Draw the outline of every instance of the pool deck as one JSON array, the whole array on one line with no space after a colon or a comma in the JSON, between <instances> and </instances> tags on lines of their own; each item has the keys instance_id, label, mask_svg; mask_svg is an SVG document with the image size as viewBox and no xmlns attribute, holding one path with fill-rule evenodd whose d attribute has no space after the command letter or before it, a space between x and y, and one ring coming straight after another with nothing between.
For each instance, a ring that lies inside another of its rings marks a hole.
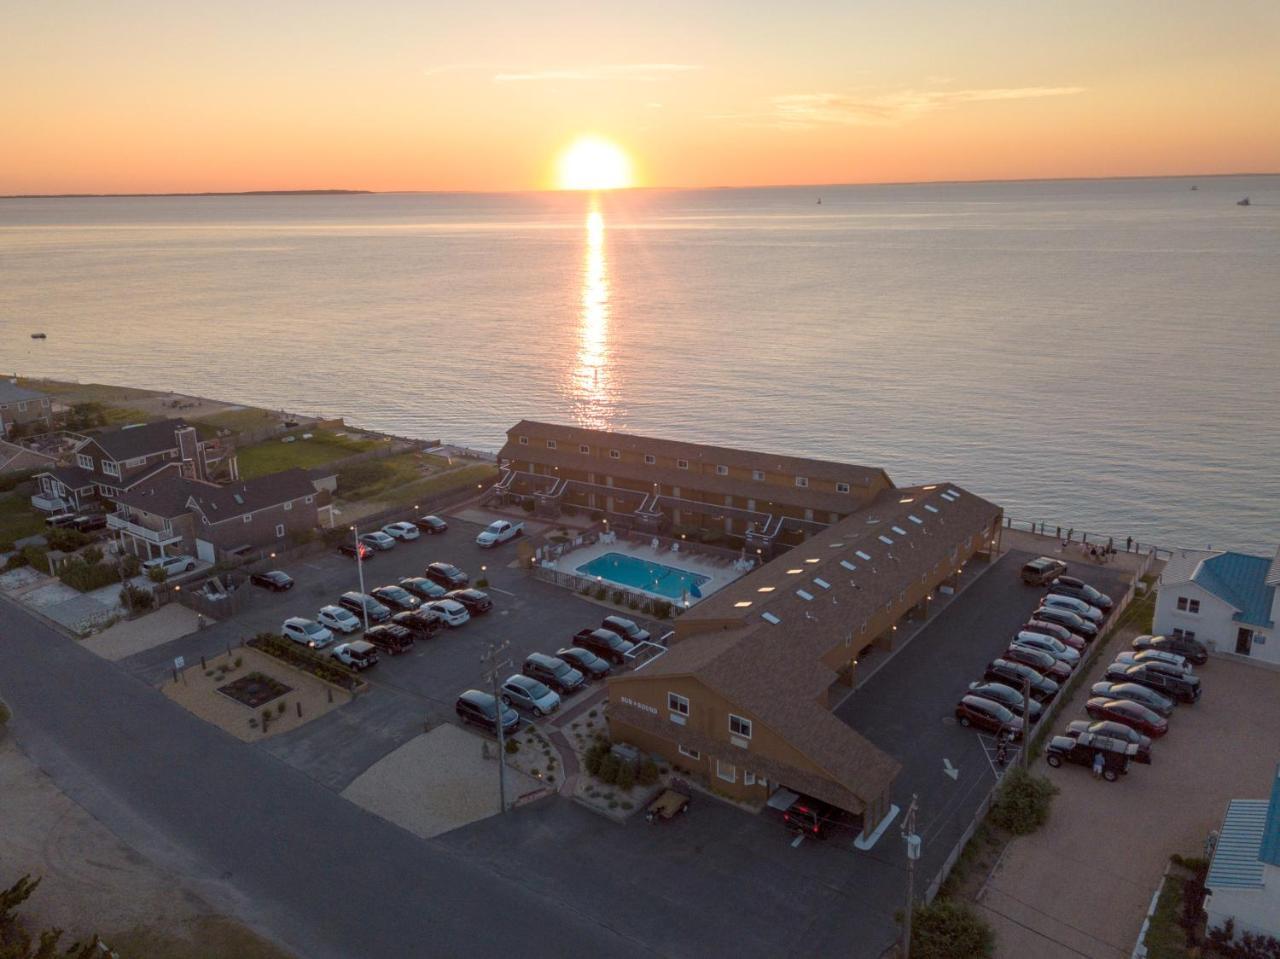
<instances>
[{"instance_id":1,"label":"pool deck","mask_svg":"<svg viewBox=\"0 0 1280 959\"><path fill-rule=\"evenodd\" d=\"M617 553L708 577L699 588L704 598L745 574L733 566L731 561L721 561L704 556L667 550L656 551L648 544L620 540L616 542L600 542L577 549L560 557L556 568L568 572L577 573L578 568L605 554ZM670 600L673 598L622 583L617 583L627 589L660 599ZM690 606L697 603L697 598L689 597ZM605 576L604 582L613 582Z\"/></svg>"}]
</instances>

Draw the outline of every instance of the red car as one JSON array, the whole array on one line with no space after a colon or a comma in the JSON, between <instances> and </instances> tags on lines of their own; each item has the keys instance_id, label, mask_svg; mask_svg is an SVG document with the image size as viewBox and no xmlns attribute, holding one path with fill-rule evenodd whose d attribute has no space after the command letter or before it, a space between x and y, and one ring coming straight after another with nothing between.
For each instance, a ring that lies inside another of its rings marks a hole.
<instances>
[{"instance_id":1,"label":"red car","mask_svg":"<svg viewBox=\"0 0 1280 959\"><path fill-rule=\"evenodd\" d=\"M1012 645L1001 655L1003 659L1027 665L1043 675L1047 676L1060 684L1064 684L1071 676L1071 668L1048 653L1026 647L1016 645Z\"/></svg>"},{"instance_id":2,"label":"red car","mask_svg":"<svg viewBox=\"0 0 1280 959\"><path fill-rule=\"evenodd\" d=\"M1061 625L1040 620L1032 619L1021 627L1020 631L1032 632L1051 636L1068 646L1082 652L1087 642L1081 637Z\"/></svg>"},{"instance_id":3,"label":"red car","mask_svg":"<svg viewBox=\"0 0 1280 959\"><path fill-rule=\"evenodd\" d=\"M955 716L960 725L966 727L973 726L995 733L1009 731L1015 741L1021 738L1023 725L1022 720L1002 704L976 695L965 695L955 708Z\"/></svg>"},{"instance_id":4,"label":"red car","mask_svg":"<svg viewBox=\"0 0 1280 959\"><path fill-rule=\"evenodd\" d=\"M1107 720L1121 723L1151 738L1159 738L1168 732L1168 722L1147 707L1128 700L1110 700L1099 697L1088 699L1086 710L1090 717L1097 720Z\"/></svg>"}]
</instances>

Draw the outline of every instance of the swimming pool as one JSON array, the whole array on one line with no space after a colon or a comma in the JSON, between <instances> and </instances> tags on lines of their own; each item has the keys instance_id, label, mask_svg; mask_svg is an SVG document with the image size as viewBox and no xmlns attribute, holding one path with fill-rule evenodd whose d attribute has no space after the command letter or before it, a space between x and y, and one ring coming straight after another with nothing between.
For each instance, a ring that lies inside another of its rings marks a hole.
<instances>
[{"instance_id":1,"label":"swimming pool","mask_svg":"<svg viewBox=\"0 0 1280 959\"><path fill-rule=\"evenodd\" d=\"M699 588L709 581L710 577L616 552L609 552L598 557L576 568L578 573L676 600L683 599L686 593L692 598L699 596Z\"/></svg>"}]
</instances>

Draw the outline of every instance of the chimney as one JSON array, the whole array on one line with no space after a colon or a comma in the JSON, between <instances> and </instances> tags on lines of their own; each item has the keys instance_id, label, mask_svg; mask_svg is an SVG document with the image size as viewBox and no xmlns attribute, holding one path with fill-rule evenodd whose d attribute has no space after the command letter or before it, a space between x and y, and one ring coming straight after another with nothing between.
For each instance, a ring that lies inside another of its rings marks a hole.
<instances>
[{"instance_id":1,"label":"chimney","mask_svg":"<svg viewBox=\"0 0 1280 959\"><path fill-rule=\"evenodd\" d=\"M194 427L184 426L175 430L175 438L178 444L182 475L187 479L198 480L204 480L206 471L204 459L200 454L200 447L197 433Z\"/></svg>"}]
</instances>

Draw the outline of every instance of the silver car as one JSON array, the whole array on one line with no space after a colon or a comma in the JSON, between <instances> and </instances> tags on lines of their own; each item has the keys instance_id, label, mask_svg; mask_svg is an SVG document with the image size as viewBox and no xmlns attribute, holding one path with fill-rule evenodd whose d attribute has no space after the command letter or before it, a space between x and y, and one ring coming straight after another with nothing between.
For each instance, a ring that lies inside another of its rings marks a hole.
<instances>
[{"instance_id":1,"label":"silver car","mask_svg":"<svg viewBox=\"0 0 1280 959\"><path fill-rule=\"evenodd\" d=\"M544 716L558 709L561 702L559 695L539 681L520 674L513 674L501 686L501 697L504 704L510 706L516 706L526 709L536 717Z\"/></svg>"},{"instance_id":2,"label":"silver car","mask_svg":"<svg viewBox=\"0 0 1280 959\"><path fill-rule=\"evenodd\" d=\"M291 640L315 649L323 648L333 641L333 634L329 629L317 622L303 617L291 617L282 624L282 634Z\"/></svg>"},{"instance_id":3,"label":"silver car","mask_svg":"<svg viewBox=\"0 0 1280 959\"><path fill-rule=\"evenodd\" d=\"M1013 638L1013 645L1034 649L1048 653L1058 660L1074 668L1080 661L1081 657L1079 652L1051 636L1028 631L1021 631Z\"/></svg>"},{"instance_id":4,"label":"silver car","mask_svg":"<svg viewBox=\"0 0 1280 959\"><path fill-rule=\"evenodd\" d=\"M1095 624L1099 623L1106 617L1102 611L1088 603L1076 598L1057 594L1050 594L1043 599L1042 604L1047 607L1065 609L1078 615Z\"/></svg>"}]
</instances>

